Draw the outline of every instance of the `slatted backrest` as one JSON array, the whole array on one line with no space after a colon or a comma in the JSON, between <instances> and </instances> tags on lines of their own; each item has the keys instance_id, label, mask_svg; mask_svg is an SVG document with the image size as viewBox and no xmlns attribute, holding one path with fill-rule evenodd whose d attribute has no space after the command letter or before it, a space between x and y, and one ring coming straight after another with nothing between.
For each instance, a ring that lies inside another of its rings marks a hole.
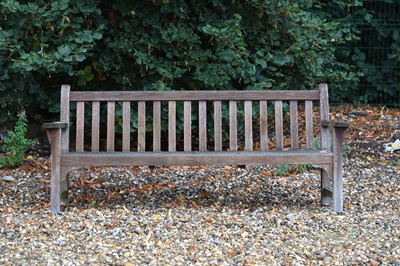
<instances>
[{"instance_id":1,"label":"slatted backrest","mask_svg":"<svg viewBox=\"0 0 400 266\"><path fill-rule=\"evenodd\" d=\"M160 151L164 149L171 152L179 150L188 151L220 151L227 150L234 151L243 150L250 151L254 149L259 150L313 149L315 132L321 130L321 144L323 149L329 149L329 131L319 128L319 123L315 124L314 103L319 103L320 120L329 120L328 88L326 84L320 84L319 90L297 91L174 91L161 92L145 91L97 91L85 92L71 91L68 85L62 86L61 107L61 121L70 122L70 106L76 106L75 133L75 151L84 151ZM183 129L182 138L177 139L177 125L183 119ZM162 137L163 126L167 119L167 137ZM68 136L63 141L64 151L68 146ZM116 138L116 130L119 126L121 137ZM146 136L151 136L151 143L146 143ZM102 148L101 139L105 139L106 144ZM135 124L136 131L132 133L132 124ZM103 115L106 123L101 123ZM85 140L91 138L90 142L86 144ZM196 125L193 124L193 118L196 118ZM289 114L284 113L288 108ZM222 134L227 131L228 136Z\"/></svg>"}]
</instances>

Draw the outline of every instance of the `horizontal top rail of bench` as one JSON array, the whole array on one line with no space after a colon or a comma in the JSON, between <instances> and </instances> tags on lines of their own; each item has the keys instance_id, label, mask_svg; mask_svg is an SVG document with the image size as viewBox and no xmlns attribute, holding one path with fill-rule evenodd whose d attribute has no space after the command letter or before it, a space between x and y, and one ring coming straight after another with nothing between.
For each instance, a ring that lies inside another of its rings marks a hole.
<instances>
[{"instance_id":1,"label":"horizontal top rail of bench","mask_svg":"<svg viewBox=\"0 0 400 266\"><path fill-rule=\"evenodd\" d=\"M224 91L154 91L72 91L70 94L70 101L235 101L258 100L309 100L320 100L320 92L317 90L284 90L276 91L272 90L260 91L235 91L228 90Z\"/></svg>"}]
</instances>

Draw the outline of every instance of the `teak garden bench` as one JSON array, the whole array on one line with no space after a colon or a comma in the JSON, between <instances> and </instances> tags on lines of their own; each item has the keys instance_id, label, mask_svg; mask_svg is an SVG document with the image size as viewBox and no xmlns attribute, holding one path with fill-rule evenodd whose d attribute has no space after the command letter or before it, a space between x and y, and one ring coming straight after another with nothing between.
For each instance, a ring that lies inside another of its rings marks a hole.
<instances>
[{"instance_id":1,"label":"teak garden bench","mask_svg":"<svg viewBox=\"0 0 400 266\"><path fill-rule=\"evenodd\" d=\"M342 166L342 146L345 131L349 126L349 122L329 121L328 84L320 84L318 90L292 90L278 91L274 90L252 91L70 91L70 85L63 85L61 89L60 122L44 123L51 146L51 213L60 213L61 201L68 200L68 170L85 166L113 166L136 165L140 166L175 165L239 165L310 164L321 169L321 202L325 205L333 203L333 211L339 213L343 211ZM321 144L320 151L314 148L315 133L319 133ZM177 120L183 120L183 134L177 134ZM319 118L315 117L314 104L319 102ZM167 124L167 136L162 137L162 126ZM131 133L131 125L137 123L137 133ZM74 149L70 151L70 141L76 140ZM256 134L258 138L256 149L252 146ZM304 110L305 118L300 119L299 110ZM85 143L87 137L91 137L89 149ZM146 144L146 135L152 137L152 141ZM290 109L287 116L283 116L286 109ZM198 118L198 123L192 123L193 118ZM90 123L85 124L85 116ZM75 139L71 135L75 130ZM224 137L223 128L227 129ZM290 139L290 144L284 141ZM86 136L85 129L89 131Z\"/></svg>"}]
</instances>

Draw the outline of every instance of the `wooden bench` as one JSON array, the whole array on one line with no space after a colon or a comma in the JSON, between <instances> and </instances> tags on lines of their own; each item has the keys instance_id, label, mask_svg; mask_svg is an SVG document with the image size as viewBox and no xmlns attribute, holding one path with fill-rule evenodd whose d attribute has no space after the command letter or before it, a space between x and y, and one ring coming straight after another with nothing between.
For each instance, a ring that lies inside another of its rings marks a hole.
<instances>
[{"instance_id":1,"label":"wooden bench","mask_svg":"<svg viewBox=\"0 0 400 266\"><path fill-rule=\"evenodd\" d=\"M320 84L318 90L278 91L274 90L254 91L70 91L70 85L63 85L61 89L60 122L46 123L42 127L46 129L51 145L51 213L59 213L61 202L68 199L68 170L85 166L104 166L145 165L149 166L166 165L237 165L310 164L321 169L321 202L326 205L333 203L333 212L343 212L342 167L342 145L345 131L349 126L349 122L329 121L328 85ZM319 133L321 144L320 151L314 148L315 133ZM183 133L177 135L177 121L183 120ZM319 102L319 117L315 117L314 106ZM162 125L167 128L167 136L162 137ZM132 123L138 126L135 134L131 133ZM223 137L223 127L229 131L228 136ZM70 143L75 139L74 149L70 151ZM146 142L146 135L151 137L152 141ZM286 109L291 109L285 117L284 113ZM192 119L197 117L196 124L192 123ZM85 141L90 137L91 140L85 146ZM89 123L85 124L85 115ZM103 138L107 142L102 146ZM268 117L272 112L275 117Z\"/></svg>"}]
</instances>

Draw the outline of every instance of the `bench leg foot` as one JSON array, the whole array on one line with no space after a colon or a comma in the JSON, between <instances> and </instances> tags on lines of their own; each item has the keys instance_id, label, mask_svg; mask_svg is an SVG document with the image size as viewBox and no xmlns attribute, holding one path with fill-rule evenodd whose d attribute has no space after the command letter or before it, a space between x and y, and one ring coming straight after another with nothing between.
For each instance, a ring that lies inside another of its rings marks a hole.
<instances>
[{"instance_id":1,"label":"bench leg foot","mask_svg":"<svg viewBox=\"0 0 400 266\"><path fill-rule=\"evenodd\" d=\"M321 169L321 204L325 206L330 205L332 201L332 190L331 181L327 172L323 169Z\"/></svg>"}]
</instances>

